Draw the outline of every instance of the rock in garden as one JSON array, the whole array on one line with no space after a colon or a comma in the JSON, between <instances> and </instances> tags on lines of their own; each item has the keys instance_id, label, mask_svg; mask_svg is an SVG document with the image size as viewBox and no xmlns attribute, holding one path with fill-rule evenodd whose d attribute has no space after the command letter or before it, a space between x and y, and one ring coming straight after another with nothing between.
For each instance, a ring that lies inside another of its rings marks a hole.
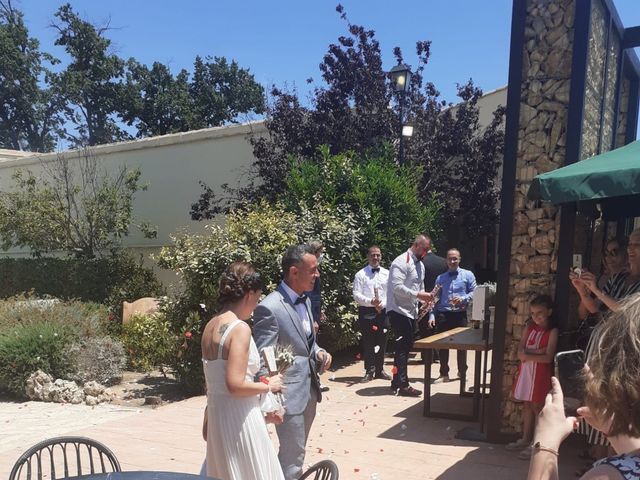
<instances>
[{"instance_id":1,"label":"rock in garden","mask_svg":"<svg viewBox=\"0 0 640 480\"><path fill-rule=\"evenodd\" d=\"M51 376L41 370L38 370L29 376L26 382L26 395L30 400L47 401L51 401L51 394L53 379Z\"/></svg>"},{"instance_id":2,"label":"rock in garden","mask_svg":"<svg viewBox=\"0 0 640 480\"><path fill-rule=\"evenodd\" d=\"M83 388L85 396L99 397L104 391L106 387L95 381L90 381L85 383Z\"/></svg>"}]
</instances>

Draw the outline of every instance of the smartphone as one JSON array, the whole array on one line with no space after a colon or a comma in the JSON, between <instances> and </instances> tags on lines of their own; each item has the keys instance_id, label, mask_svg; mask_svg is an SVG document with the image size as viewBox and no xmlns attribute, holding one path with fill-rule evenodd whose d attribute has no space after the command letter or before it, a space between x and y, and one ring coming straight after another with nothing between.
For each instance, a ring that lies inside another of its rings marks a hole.
<instances>
[{"instance_id":1,"label":"smartphone","mask_svg":"<svg viewBox=\"0 0 640 480\"><path fill-rule=\"evenodd\" d=\"M585 382L583 373L585 362L584 350L572 350L557 353L555 356L555 374L559 381L564 395L565 414L575 416L577 408L583 404Z\"/></svg>"}]
</instances>

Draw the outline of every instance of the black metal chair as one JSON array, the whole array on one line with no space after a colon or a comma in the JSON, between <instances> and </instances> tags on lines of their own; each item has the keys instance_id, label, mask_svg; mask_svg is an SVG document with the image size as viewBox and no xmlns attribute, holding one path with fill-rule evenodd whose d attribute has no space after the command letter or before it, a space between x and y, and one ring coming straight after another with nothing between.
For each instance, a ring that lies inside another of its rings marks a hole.
<instances>
[{"instance_id":1,"label":"black metal chair","mask_svg":"<svg viewBox=\"0 0 640 480\"><path fill-rule=\"evenodd\" d=\"M120 472L121 467L113 452L100 442L84 437L64 436L49 439L38 443L28 449L16 462L9 476L9 480L43 480L41 479L53 480L89 474L99 473Z\"/></svg>"},{"instance_id":2,"label":"black metal chair","mask_svg":"<svg viewBox=\"0 0 640 480\"><path fill-rule=\"evenodd\" d=\"M338 480L339 476L338 466L331 460L324 460L317 463L312 466L301 476L299 480L307 479L320 480Z\"/></svg>"}]
</instances>

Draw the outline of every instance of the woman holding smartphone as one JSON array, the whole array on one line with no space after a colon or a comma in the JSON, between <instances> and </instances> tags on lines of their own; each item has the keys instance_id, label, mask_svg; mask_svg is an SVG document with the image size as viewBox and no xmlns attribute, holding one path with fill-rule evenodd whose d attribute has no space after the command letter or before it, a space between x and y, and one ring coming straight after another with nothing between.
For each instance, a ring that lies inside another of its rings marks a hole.
<instances>
[{"instance_id":1,"label":"woman holding smartphone","mask_svg":"<svg viewBox=\"0 0 640 480\"><path fill-rule=\"evenodd\" d=\"M578 409L578 415L584 418L591 426L607 435L616 454L598 461L581 478L585 480L624 480L637 479L640 474L640 400L640 295L636 294L621 302L618 309L594 331L593 346L587 360L588 367L585 373L585 406ZM577 418L564 416L563 392L555 376L552 380L552 390L545 400L545 405L538 419L528 479L534 480L558 479L558 450L561 443L577 425Z\"/></svg>"},{"instance_id":2,"label":"woman holding smartphone","mask_svg":"<svg viewBox=\"0 0 640 480\"><path fill-rule=\"evenodd\" d=\"M640 229L636 229L630 235L626 244L626 251L628 259L628 270L624 269L612 275L601 290L598 285L595 277L591 272L583 271L579 276L572 272L570 276L571 281L579 294L581 302L579 307L581 316L587 312L591 314L605 315L611 311L615 311L619 306L621 300L633 294L640 292ZM606 437L596 430L590 428L588 424L582 422L579 428L579 432L587 437L589 451L582 454L583 457L593 459L602 458L607 455L609 442ZM624 246L624 241L618 241L618 250L616 251L612 242L607 242L608 256L621 256L620 248ZM592 347L590 342L586 345L587 355ZM609 267L620 266L614 262Z\"/></svg>"}]
</instances>

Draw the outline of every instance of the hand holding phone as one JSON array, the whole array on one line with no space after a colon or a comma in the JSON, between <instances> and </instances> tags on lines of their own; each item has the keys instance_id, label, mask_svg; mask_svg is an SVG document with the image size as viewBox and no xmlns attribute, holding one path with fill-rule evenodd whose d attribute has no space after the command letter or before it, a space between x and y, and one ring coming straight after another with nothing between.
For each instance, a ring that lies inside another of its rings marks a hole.
<instances>
[{"instance_id":1,"label":"hand holding phone","mask_svg":"<svg viewBox=\"0 0 640 480\"><path fill-rule=\"evenodd\" d=\"M584 373L585 359L583 350L572 350L570 351L560 352L555 355L555 375L559 381L563 392L564 398L565 411L567 415L575 416L577 408L583 404L585 381Z\"/></svg>"}]
</instances>

